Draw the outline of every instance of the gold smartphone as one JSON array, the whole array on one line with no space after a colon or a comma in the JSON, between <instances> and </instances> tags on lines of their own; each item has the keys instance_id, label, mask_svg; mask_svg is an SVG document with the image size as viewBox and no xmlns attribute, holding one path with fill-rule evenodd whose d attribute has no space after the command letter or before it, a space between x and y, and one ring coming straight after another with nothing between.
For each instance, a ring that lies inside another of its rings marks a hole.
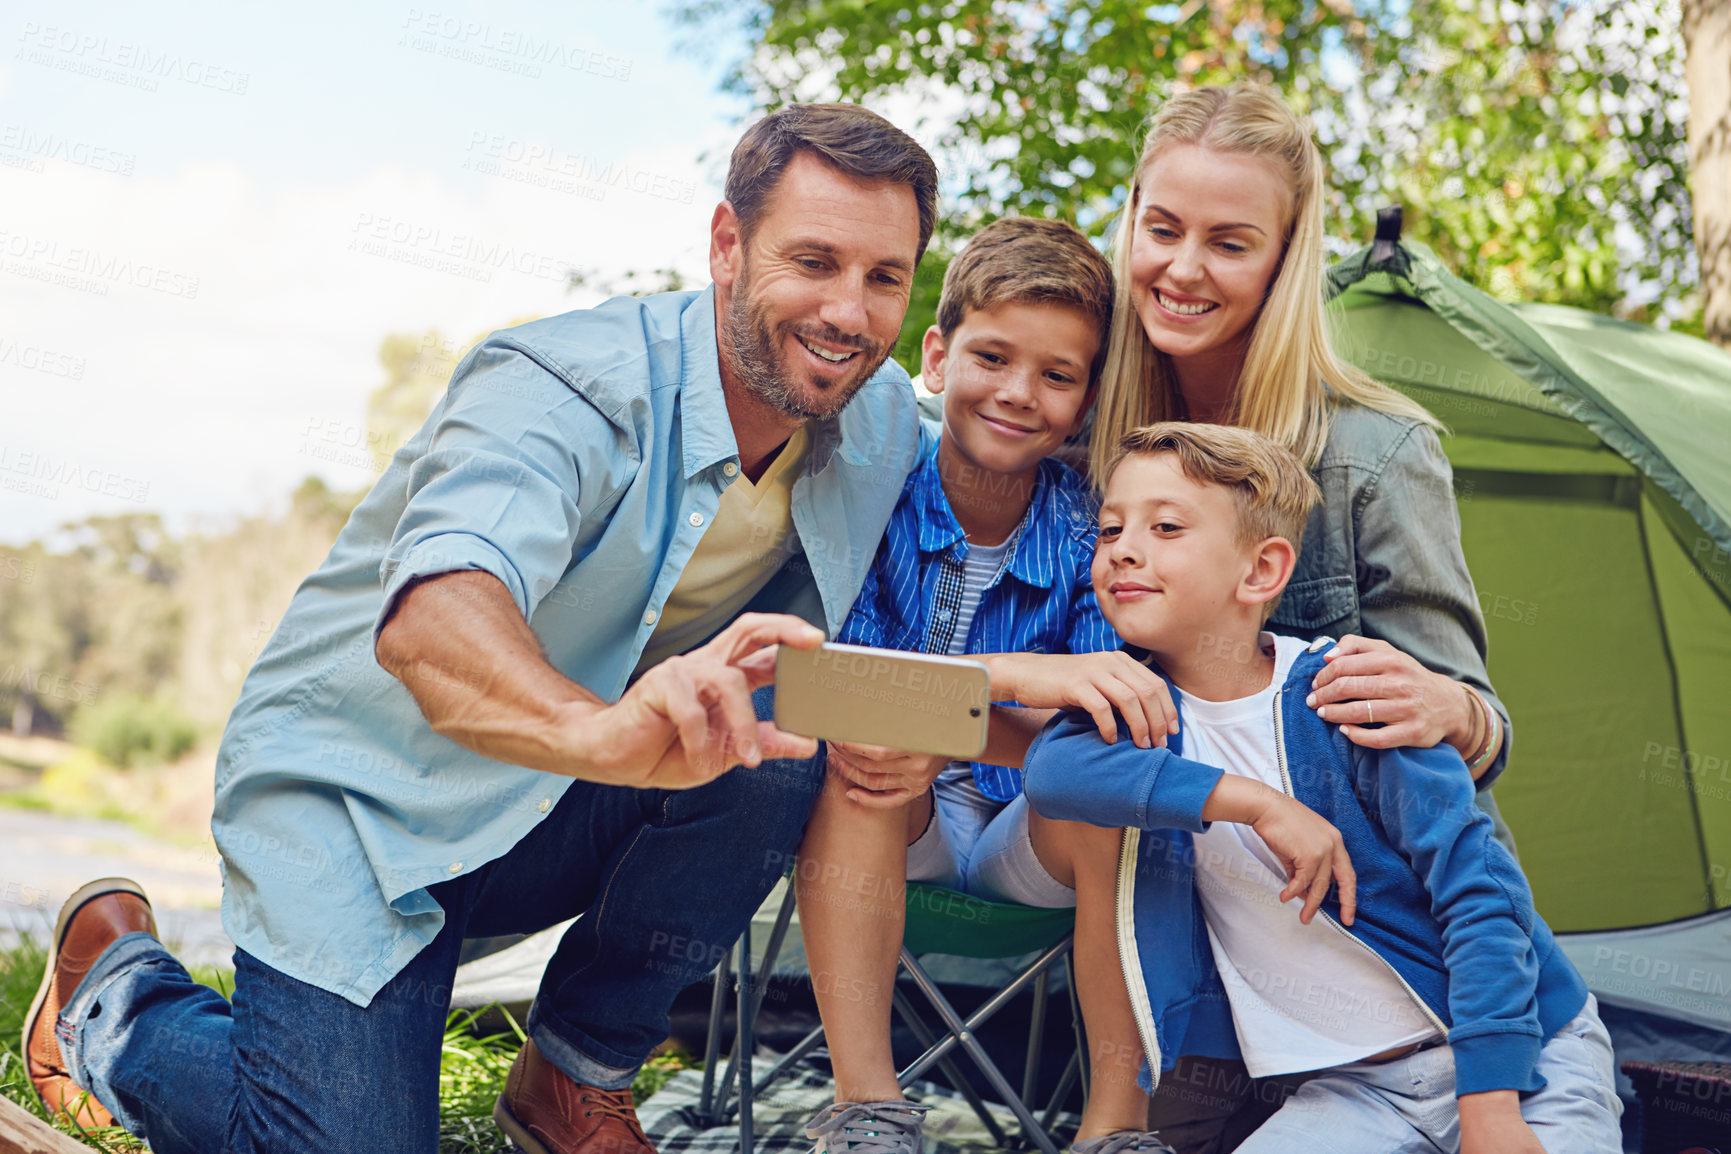
<instances>
[{"instance_id":1,"label":"gold smartphone","mask_svg":"<svg viewBox=\"0 0 1731 1154\"><path fill-rule=\"evenodd\" d=\"M775 723L779 729L799 735L972 760L985 749L989 716L989 677L985 665L972 659L827 643L809 651L780 646L776 667Z\"/></svg>"}]
</instances>

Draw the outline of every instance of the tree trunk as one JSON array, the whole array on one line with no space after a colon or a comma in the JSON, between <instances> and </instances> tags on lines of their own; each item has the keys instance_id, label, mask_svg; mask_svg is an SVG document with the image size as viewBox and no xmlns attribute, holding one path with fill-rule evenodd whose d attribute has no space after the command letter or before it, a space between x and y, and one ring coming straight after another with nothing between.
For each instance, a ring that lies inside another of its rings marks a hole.
<instances>
[{"instance_id":1,"label":"tree trunk","mask_svg":"<svg viewBox=\"0 0 1731 1154\"><path fill-rule=\"evenodd\" d=\"M1682 0L1683 30L1687 55L1685 72L1690 102L1688 129L1695 239L1700 269L1706 336L1721 347L1731 348L1731 0Z\"/></svg>"},{"instance_id":2,"label":"tree trunk","mask_svg":"<svg viewBox=\"0 0 1731 1154\"><path fill-rule=\"evenodd\" d=\"M30 737L33 729L34 711L33 700L29 695L21 693L14 703L11 726L13 734L21 739Z\"/></svg>"}]
</instances>

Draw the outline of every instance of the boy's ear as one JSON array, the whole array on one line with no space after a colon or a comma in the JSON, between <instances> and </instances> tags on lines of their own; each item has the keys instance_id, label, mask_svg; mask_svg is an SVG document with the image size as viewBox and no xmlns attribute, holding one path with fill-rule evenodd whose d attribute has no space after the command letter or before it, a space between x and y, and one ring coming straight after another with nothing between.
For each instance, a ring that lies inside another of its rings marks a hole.
<instances>
[{"instance_id":1,"label":"boy's ear","mask_svg":"<svg viewBox=\"0 0 1731 1154\"><path fill-rule=\"evenodd\" d=\"M1281 594L1292 576L1296 565L1297 551L1289 540L1283 537L1275 536L1264 539L1255 546L1250 555L1251 565L1236 590L1236 600L1245 605L1267 604Z\"/></svg>"},{"instance_id":2,"label":"boy's ear","mask_svg":"<svg viewBox=\"0 0 1731 1154\"><path fill-rule=\"evenodd\" d=\"M944 385L944 370L947 351L944 337L938 325L931 325L925 333L922 345L922 383L927 390L934 394L942 394Z\"/></svg>"}]
</instances>

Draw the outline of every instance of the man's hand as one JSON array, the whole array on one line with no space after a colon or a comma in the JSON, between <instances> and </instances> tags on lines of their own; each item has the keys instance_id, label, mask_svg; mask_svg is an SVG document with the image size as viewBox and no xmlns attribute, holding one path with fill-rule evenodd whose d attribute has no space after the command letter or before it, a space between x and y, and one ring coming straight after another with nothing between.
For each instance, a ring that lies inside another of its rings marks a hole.
<instances>
[{"instance_id":1,"label":"man's hand","mask_svg":"<svg viewBox=\"0 0 1731 1154\"><path fill-rule=\"evenodd\" d=\"M1460 1118L1461 1154L1545 1154L1545 1148L1521 1115L1518 1094L1511 1089L1462 1095L1457 1099Z\"/></svg>"},{"instance_id":2,"label":"man's hand","mask_svg":"<svg viewBox=\"0 0 1731 1154\"><path fill-rule=\"evenodd\" d=\"M651 667L616 704L571 722L575 777L643 788L686 788L706 783L735 765L757 766L764 758L809 757L817 750L815 740L781 732L772 722L756 720L751 691L774 680L774 647L781 643L808 650L822 642L823 632L799 619L788 615L748 614L741 616L704 646Z\"/></svg>"},{"instance_id":3,"label":"man's hand","mask_svg":"<svg viewBox=\"0 0 1731 1154\"><path fill-rule=\"evenodd\" d=\"M831 741L828 745L828 770L850 783L845 793L849 800L869 808L897 808L924 794L950 759L939 755L909 753L877 746Z\"/></svg>"},{"instance_id":4,"label":"man's hand","mask_svg":"<svg viewBox=\"0 0 1731 1154\"><path fill-rule=\"evenodd\" d=\"M735 764L756 765L764 757L811 756L816 744L756 721L749 694L773 679L776 645L814 648L824 639L820 630L791 615L742 615L703 647L651 668L618 702L610 706L551 666L506 587L490 573L463 571L438 575L410 586L377 638L376 655L381 667L404 683L434 731L478 754L509 764L591 781L642 788L685 788L705 783Z\"/></svg>"},{"instance_id":5,"label":"man's hand","mask_svg":"<svg viewBox=\"0 0 1731 1154\"><path fill-rule=\"evenodd\" d=\"M1091 714L1104 741L1116 742L1119 730L1113 710L1122 716L1136 745L1141 748L1164 746L1168 735L1178 731L1178 713L1163 679L1123 651L1082 654L996 654L981 657L990 674L993 699L1010 700L1031 708L1079 708Z\"/></svg>"}]
</instances>

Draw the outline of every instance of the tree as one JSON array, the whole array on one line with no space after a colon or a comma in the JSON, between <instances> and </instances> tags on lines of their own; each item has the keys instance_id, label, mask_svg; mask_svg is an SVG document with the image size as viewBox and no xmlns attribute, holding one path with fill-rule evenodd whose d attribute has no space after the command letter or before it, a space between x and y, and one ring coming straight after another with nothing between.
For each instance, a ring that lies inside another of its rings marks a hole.
<instances>
[{"instance_id":1,"label":"tree","mask_svg":"<svg viewBox=\"0 0 1731 1154\"><path fill-rule=\"evenodd\" d=\"M1690 103L1689 147L1693 180L1695 245L1700 256L1705 336L1722 347L1731 348L1731 4L1723 0L1684 0L1682 25L1688 48L1686 75Z\"/></svg>"},{"instance_id":2,"label":"tree","mask_svg":"<svg viewBox=\"0 0 1731 1154\"><path fill-rule=\"evenodd\" d=\"M1311 118L1331 168L1330 233L1339 252L1369 239L1377 207L1404 204L1409 233L1441 252L1462 275L1501 297L1545 300L1665 320L1689 313L1696 279L1691 239L1678 0L1446 0L1421 5L1372 0L1198 0L1150 5L1122 0L763 0L743 10L719 0L687 0L676 12L692 28L741 19L753 50L733 68L728 84L768 109L793 100L842 99L871 102L928 139L947 177L939 253L985 221L1007 213L1064 216L1103 239L1125 197L1146 117L1164 98L1186 87L1248 78L1274 84L1297 110Z\"/></svg>"}]
</instances>

